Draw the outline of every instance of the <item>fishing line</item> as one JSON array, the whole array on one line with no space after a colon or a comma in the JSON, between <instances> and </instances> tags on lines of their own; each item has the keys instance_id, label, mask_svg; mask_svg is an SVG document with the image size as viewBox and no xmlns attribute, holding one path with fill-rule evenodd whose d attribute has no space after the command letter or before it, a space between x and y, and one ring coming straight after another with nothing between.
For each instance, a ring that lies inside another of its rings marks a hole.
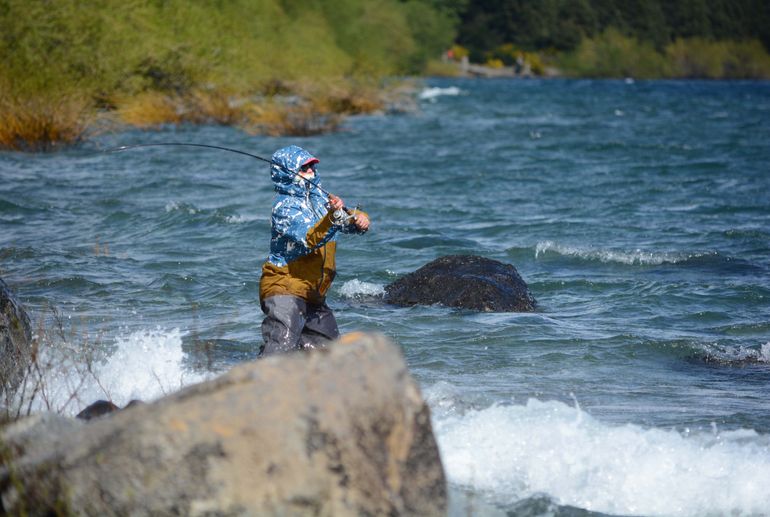
<instances>
[{"instance_id":1,"label":"fishing line","mask_svg":"<svg viewBox=\"0 0 770 517\"><path fill-rule=\"evenodd\" d=\"M120 152L137 148L161 146L179 146L196 147L214 149L244 155L276 166L294 177L303 181L309 186L317 189L328 196L333 196L333 194L296 172L291 170L284 166L269 159L250 153L236 149L216 145L180 142L162 142L158 143L148 143L128 145L106 150L105 152ZM360 207L358 204L352 211L344 205L341 210L336 210L333 215L335 223L340 224L349 223L354 220Z\"/></svg>"},{"instance_id":2,"label":"fishing line","mask_svg":"<svg viewBox=\"0 0 770 517\"><path fill-rule=\"evenodd\" d=\"M290 170L284 166L269 159L250 153L236 149L220 146L205 144L173 142L165 142L163 143L147 143L121 146L116 148L108 149L104 152L120 152L132 149L138 148L160 146L180 146L197 147L215 149L230 152L247 156L270 164L275 165L291 175L304 181L309 185L316 188L328 196L333 195L329 192L318 185L315 184L308 179L301 176L298 172Z\"/></svg>"}]
</instances>

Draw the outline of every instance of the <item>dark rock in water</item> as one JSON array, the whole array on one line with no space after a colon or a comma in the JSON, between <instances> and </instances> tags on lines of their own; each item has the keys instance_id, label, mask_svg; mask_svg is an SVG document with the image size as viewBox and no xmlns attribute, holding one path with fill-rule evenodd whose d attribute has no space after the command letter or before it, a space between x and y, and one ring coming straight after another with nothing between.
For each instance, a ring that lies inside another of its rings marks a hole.
<instances>
[{"instance_id":1,"label":"dark rock in water","mask_svg":"<svg viewBox=\"0 0 770 517\"><path fill-rule=\"evenodd\" d=\"M87 407L77 414L76 418L87 420L105 415L106 414L111 413L120 409L117 405L109 401L103 400L98 400Z\"/></svg>"},{"instance_id":2,"label":"dark rock in water","mask_svg":"<svg viewBox=\"0 0 770 517\"><path fill-rule=\"evenodd\" d=\"M75 417L84 420L89 420L122 410L121 408L110 401L103 400L99 400L86 407ZM141 400L133 399L122 409L126 409L145 404Z\"/></svg>"},{"instance_id":3,"label":"dark rock in water","mask_svg":"<svg viewBox=\"0 0 770 517\"><path fill-rule=\"evenodd\" d=\"M7 284L0 277L0 397L10 398L17 388L23 378L24 371L29 363L31 353L30 348L32 339L31 338L30 321L24 309L14 296Z\"/></svg>"},{"instance_id":4,"label":"dark rock in water","mask_svg":"<svg viewBox=\"0 0 770 517\"><path fill-rule=\"evenodd\" d=\"M474 255L451 255L438 258L415 271L386 286L385 302L401 306L441 304L447 306L489 312L530 312L535 310L536 302L524 281L512 265Z\"/></svg>"},{"instance_id":5,"label":"dark rock in water","mask_svg":"<svg viewBox=\"0 0 770 517\"><path fill-rule=\"evenodd\" d=\"M77 515L447 515L446 481L431 426L430 413L399 349L383 335L347 335L326 349L267 358L238 366L219 378L190 387L152 403L144 404L87 422L53 415L33 416L0 428L0 441L4 451L0 471L0 513L39 515L62 513Z\"/></svg>"}]
</instances>

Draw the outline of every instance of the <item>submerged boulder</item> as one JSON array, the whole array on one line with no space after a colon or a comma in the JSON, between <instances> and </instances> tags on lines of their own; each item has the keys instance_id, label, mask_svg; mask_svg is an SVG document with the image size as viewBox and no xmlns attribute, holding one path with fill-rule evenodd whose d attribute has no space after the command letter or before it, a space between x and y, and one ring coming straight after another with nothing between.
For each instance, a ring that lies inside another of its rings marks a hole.
<instances>
[{"instance_id":1,"label":"submerged boulder","mask_svg":"<svg viewBox=\"0 0 770 517\"><path fill-rule=\"evenodd\" d=\"M23 307L17 300L6 283L0 277L0 397L5 398L4 402L13 395L23 378L24 372L29 362L31 353L30 348L32 342L29 318Z\"/></svg>"},{"instance_id":2,"label":"submerged boulder","mask_svg":"<svg viewBox=\"0 0 770 517\"><path fill-rule=\"evenodd\" d=\"M513 265L473 255L451 255L441 257L410 273L385 287L385 301L400 306L441 304L447 306L487 312L529 312L535 310L536 302L528 287Z\"/></svg>"},{"instance_id":3,"label":"submerged boulder","mask_svg":"<svg viewBox=\"0 0 770 517\"><path fill-rule=\"evenodd\" d=\"M445 478L431 427L429 410L397 347L382 336L360 334L342 339L328 349L271 357L236 367L219 378L190 387L162 399L90 420L31 417L0 430L0 443L4 444L4 456L0 473L0 512L39 514L59 512L83 515L445 515L447 507Z\"/></svg>"}]
</instances>

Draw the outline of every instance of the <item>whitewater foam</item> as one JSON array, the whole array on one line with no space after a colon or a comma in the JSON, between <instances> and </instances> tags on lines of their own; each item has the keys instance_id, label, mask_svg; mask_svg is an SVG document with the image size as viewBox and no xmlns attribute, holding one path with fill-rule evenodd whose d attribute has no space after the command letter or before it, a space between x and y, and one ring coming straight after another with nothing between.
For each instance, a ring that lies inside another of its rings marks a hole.
<instances>
[{"instance_id":1,"label":"whitewater foam","mask_svg":"<svg viewBox=\"0 0 770 517\"><path fill-rule=\"evenodd\" d=\"M384 295L385 291L382 285L361 281L357 279L346 281L339 289L339 293L346 298L350 298L355 299L365 297L379 297Z\"/></svg>"},{"instance_id":2,"label":"whitewater foam","mask_svg":"<svg viewBox=\"0 0 770 517\"><path fill-rule=\"evenodd\" d=\"M135 397L146 401L153 400L187 385L204 380L212 375L189 371L183 367L182 332L177 328L166 331L159 328L154 330L142 330L116 339L116 351L97 370L104 386L108 388L114 402L119 405L126 403Z\"/></svg>"},{"instance_id":3,"label":"whitewater foam","mask_svg":"<svg viewBox=\"0 0 770 517\"><path fill-rule=\"evenodd\" d=\"M449 87L445 88L435 87L424 88L421 93L420 91L419 98L422 100L428 100L435 101L437 97L444 96L456 96L462 94L461 90L457 87Z\"/></svg>"},{"instance_id":4,"label":"whitewater foam","mask_svg":"<svg viewBox=\"0 0 770 517\"><path fill-rule=\"evenodd\" d=\"M634 425L613 426L602 423L581 410L556 401L544 402L532 399L524 405L497 405L456 415L440 409L433 421L443 462L450 482L483 492L498 504L509 505L526 498L546 494L559 504L615 514L685 516L716 515L763 515L770 506L770 492L766 490L765 481L770 478L770 437L748 430L696 432L644 428Z\"/></svg>"},{"instance_id":5,"label":"whitewater foam","mask_svg":"<svg viewBox=\"0 0 770 517\"><path fill-rule=\"evenodd\" d=\"M605 250L592 248L559 244L553 241L542 241L537 243L535 253L536 259L551 253L569 257L575 257L586 260L594 260L606 263L619 263L629 265L660 265L666 263L679 263L698 255L688 255L680 253L656 252L645 251L638 249L631 251Z\"/></svg>"},{"instance_id":6,"label":"whitewater foam","mask_svg":"<svg viewBox=\"0 0 770 517\"><path fill-rule=\"evenodd\" d=\"M53 411L73 415L92 402L102 399L110 400L121 407L134 398L149 402L187 385L205 380L213 374L188 371L183 364L182 333L178 328L167 330L158 328L153 330L140 330L115 339L114 352L101 360L93 361L90 372L76 350L69 352L61 347L44 350L45 356L40 363L46 365L40 385L45 387L44 393L38 393L32 404L32 411Z\"/></svg>"},{"instance_id":7,"label":"whitewater foam","mask_svg":"<svg viewBox=\"0 0 770 517\"><path fill-rule=\"evenodd\" d=\"M169 201L165 207L165 211L168 213L176 211L182 211L186 212L190 215L196 215L199 211L197 208L187 203L182 203L174 201Z\"/></svg>"},{"instance_id":8,"label":"whitewater foam","mask_svg":"<svg viewBox=\"0 0 770 517\"><path fill-rule=\"evenodd\" d=\"M695 345L695 348L703 353L706 359L717 362L726 363L770 363L770 342L767 342L758 349L752 347L710 344L703 344Z\"/></svg>"},{"instance_id":9,"label":"whitewater foam","mask_svg":"<svg viewBox=\"0 0 770 517\"><path fill-rule=\"evenodd\" d=\"M253 222L258 221L269 221L269 217L254 215L242 215L231 215L225 217L225 222L229 224L240 224Z\"/></svg>"}]
</instances>

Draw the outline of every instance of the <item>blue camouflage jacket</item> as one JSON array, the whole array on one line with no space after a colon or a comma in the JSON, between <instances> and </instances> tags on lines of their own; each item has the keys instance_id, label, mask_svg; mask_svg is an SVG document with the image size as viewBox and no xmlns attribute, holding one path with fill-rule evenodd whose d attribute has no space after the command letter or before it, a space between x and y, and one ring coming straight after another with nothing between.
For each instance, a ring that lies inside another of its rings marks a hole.
<instances>
[{"instance_id":1,"label":"blue camouflage jacket","mask_svg":"<svg viewBox=\"0 0 770 517\"><path fill-rule=\"evenodd\" d=\"M267 262L263 266L260 287L260 299L277 294L292 294L316 303L322 303L335 274L336 235L339 231L346 233L361 233L354 224L337 225L327 209L328 196L320 190L321 184L318 171L310 181L290 172L298 173L302 165L319 161L313 155L298 146L292 145L278 150L273 155L270 170L276 193L272 212L270 252Z\"/></svg>"}]
</instances>

